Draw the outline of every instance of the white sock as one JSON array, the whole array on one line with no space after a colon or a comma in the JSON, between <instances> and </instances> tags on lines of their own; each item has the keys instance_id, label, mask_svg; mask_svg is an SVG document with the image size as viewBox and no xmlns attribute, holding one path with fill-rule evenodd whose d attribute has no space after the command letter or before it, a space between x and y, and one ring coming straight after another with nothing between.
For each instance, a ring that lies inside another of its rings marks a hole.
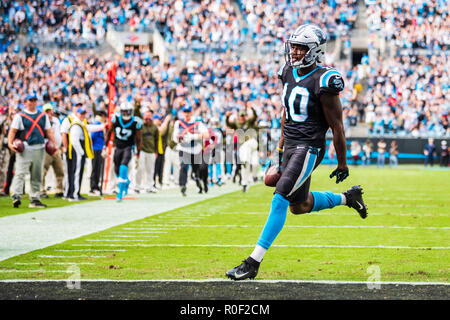
<instances>
[{"instance_id":1,"label":"white sock","mask_svg":"<svg viewBox=\"0 0 450 320\"><path fill-rule=\"evenodd\" d=\"M342 202L341 200L341 205L346 205L347 203L347 202L346 198L344 194L341 194Z\"/></svg>"},{"instance_id":2,"label":"white sock","mask_svg":"<svg viewBox=\"0 0 450 320\"><path fill-rule=\"evenodd\" d=\"M254 250L251 254L250 257L257 261L257 262L261 262L263 258L265 253L266 253L267 249L264 248L258 245L257 244Z\"/></svg>"}]
</instances>

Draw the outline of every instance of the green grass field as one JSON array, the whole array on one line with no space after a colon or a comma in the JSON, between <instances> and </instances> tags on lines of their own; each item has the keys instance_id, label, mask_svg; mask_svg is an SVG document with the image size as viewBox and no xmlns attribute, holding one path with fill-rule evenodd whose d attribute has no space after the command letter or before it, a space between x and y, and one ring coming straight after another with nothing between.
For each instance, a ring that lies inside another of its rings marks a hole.
<instances>
[{"instance_id":1,"label":"green grass field","mask_svg":"<svg viewBox=\"0 0 450 320\"><path fill-rule=\"evenodd\" d=\"M333 168L323 165L313 173L311 190L330 190L340 193L355 184L361 184L364 189L365 200L369 208L369 217L363 221L353 209L343 206L313 214L297 215L289 214L284 228L265 257L257 279L340 280L367 281L372 275L373 266L380 271L379 281L404 281L449 282L450 270L450 171L424 169L420 167L405 167L397 169L351 168L350 177L338 186L327 177ZM136 221L111 228L107 230L38 250L0 262L0 279L66 279L79 270L81 279L201 279L224 278L225 271L237 265L251 253L268 215L273 189L259 184L250 188L248 193L236 192Z\"/></svg>"},{"instance_id":2,"label":"green grass field","mask_svg":"<svg viewBox=\"0 0 450 320\"><path fill-rule=\"evenodd\" d=\"M0 197L0 218L3 217L13 215L20 214L37 211L43 209L35 208L28 208L30 201L28 195L24 195L21 199L21 204L19 208L13 208L12 201L10 197ZM55 198L50 193L49 198L41 199L42 203L47 204L47 209L67 206L70 205L81 202L82 201L69 202L68 200L64 200L60 198ZM87 201L99 200L101 198L97 196L92 196L82 195L88 199Z\"/></svg>"}]
</instances>

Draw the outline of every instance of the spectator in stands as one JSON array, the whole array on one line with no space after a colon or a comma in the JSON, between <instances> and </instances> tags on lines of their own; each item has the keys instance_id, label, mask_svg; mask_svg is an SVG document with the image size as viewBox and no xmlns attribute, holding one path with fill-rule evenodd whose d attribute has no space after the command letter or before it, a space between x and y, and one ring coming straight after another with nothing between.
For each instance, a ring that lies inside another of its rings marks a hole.
<instances>
[{"instance_id":1,"label":"spectator in stands","mask_svg":"<svg viewBox=\"0 0 450 320\"><path fill-rule=\"evenodd\" d=\"M384 167L385 163L385 157L386 147L387 145L383 138L382 138L378 141L377 146L377 150L378 154L377 161L377 167Z\"/></svg>"},{"instance_id":2,"label":"spectator in stands","mask_svg":"<svg viewBox=\"0 0 450 320\"><path fill-rule=\"evenodd\" d=\"M434 156L436 156L436 149L433 138L429 138L427 143L424 148L425 161L424 164L425 166L429 165L432 167L434 163Z\"/></svg>"},{"instance_id":3,"label":"spectator in stands","mask_svg":"<svg viewBox=\"0 0 450 320\"><path fill-rule=\"evenodd\" d=\"M441 143L441 149L440 162L440 166L442 167L446 167L449 165L449 161L450 155L449 157L450 152L450 148L447 144L447 142L446 140L442 140Z\"/></svg>"},{"instance_id":4,"label":"spectator in stands","mask_svg":"<svg viewBox=\"0 0 450 320\"><path fill-rule=\"evenodd\" d=\"M399 153L397 143L394 139L393 141L392 139L389 152L389 166L392 167L392 166L397 167L398 165L398 155Z\"/></svg>"},{"instance_id":5,"label":"spectator in stands","mask_svg":"<svg viewBox=\"0 0 450 320\"><path fill-rule=\"evenodd\" d=\"M363 165L370 165L371 163L371 155L373 148L372 142L368 139L367 139L364 144L362 148L363 152L363 156L362 161L363 161Z\"/></svg>"}]
</instances>

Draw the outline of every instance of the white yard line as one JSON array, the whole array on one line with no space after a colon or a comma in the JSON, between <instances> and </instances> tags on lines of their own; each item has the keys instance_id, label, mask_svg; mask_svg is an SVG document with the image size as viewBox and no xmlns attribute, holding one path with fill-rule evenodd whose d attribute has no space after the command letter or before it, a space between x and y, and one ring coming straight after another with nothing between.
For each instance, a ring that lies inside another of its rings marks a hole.
<instances>
[{"instance_id":1,"label":"white yard line","mask_svg":"<svg viewBox=\"0 0 450 320\"><path fill-rule=\"evenodd\" d=\"M125 252L128 250L122 249L56 249L53 251L58 252Z\"/></svg>"},{"instance_id":2,"label":"white yard line","mask_svg":"<svg viewBox=\"0 0 450 320\"><path fill-rule=\"evenodd\" d=\"M88 255L76 255L72 256L68 255L59 256L53 255L38 255L39 258L51 258L49 259L58 258L106 258L107 256Z\"/></svg>"},{"instance_id":3,"label":"white yard line","mask_svg":"<svg viewBox=\"0 0 450 320\"><path fill-rule=\"evenodd\" d=\"M401 246L391 246L379 245L373 246L351 245L272 245L272 247L289 248L362 248L385 249L401 249L424 250L449 250L450 247L437 247L427 246L423 247ZM71 244L75 247L92 246L107 246L130 247L248 247L252 248L256 245L252 244L246 244L244 245L240 244L209 244L151 244L138 243L134 244Z\"/></svg>"},{"instance_id":4,"label":"white yard line","mask_svg":"<svg viewBox=\"0 0 450 320\"><path fill-rule=\"evenodd\" d=\"M182 197L178 190L170 190L162 191L156 195L138 195L136 200L124 200L121 204L114 201L98 201L81 203L60 208L51 208L34 212L9 216L0 218L0 261L15 256L104 230L126 223L141 219L184 206L239 190L239 186L228 184L220 188L212 188L209 193L200 195L195 192L195 188L188 188L188 197Z\"/></svg>"},{"instance_id":5,"label":"white yard line","mask_svg":"<svg viewBox=\"0 0 450 320\"><path fill-rule=\"evenodd\" d=\"M362 229L408 229L406 230L413 229L420 229L443 230L450 230L450 227L431 227L409 226L377 226L355 225L331 225L325 226L317 225L285 225L284 228L327 228L338 229L342 228L345 229L349 228ZM180 224L175 227L182 228L180 227L199 228L262 228L262 225L207 225L185 224ZM144 228L134 228L134 230L147 230Z\"/></svg>"}]
</instances>

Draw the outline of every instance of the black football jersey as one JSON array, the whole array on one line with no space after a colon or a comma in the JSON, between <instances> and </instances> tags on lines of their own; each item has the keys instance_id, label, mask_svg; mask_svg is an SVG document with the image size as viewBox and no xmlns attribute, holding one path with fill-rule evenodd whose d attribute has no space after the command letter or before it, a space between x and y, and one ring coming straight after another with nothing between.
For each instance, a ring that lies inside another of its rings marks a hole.
<instances>
[{"instance_id":1,"label":"black football jersey","mask_svg":"<svg viewBox=\"0 0 450 320\"><path fill-rule=\"evenodd\" d=\"M123 120L121 114L113 114L111 120L114 131L115 138L114 141L116 148L123 148L133 146L135 142L136 131L141 129L143 124L141 118L133 116L127 121Z\"/></svg>"},{"instance_id":2,"label":"black football jersey","mask_svg":"<svg viewBox=\"0 0 450 320\"><path fill-rule=\"evenodd\" d=\"M306 75L300 76L297 70L289 66L285 65L278 71L278 76L281 80L283 85L282 98L282 103L286 111L286 117L284 125L284 137L286 146L292 145L305 144L320 147L325 144L325 135L329 127L322 110L322 105L320 101L320 95L324 93L334 94L338 95L344 88L344 82L340 73L333 68L318 66L312 71Z\"/></svg>"}]
</instances>

